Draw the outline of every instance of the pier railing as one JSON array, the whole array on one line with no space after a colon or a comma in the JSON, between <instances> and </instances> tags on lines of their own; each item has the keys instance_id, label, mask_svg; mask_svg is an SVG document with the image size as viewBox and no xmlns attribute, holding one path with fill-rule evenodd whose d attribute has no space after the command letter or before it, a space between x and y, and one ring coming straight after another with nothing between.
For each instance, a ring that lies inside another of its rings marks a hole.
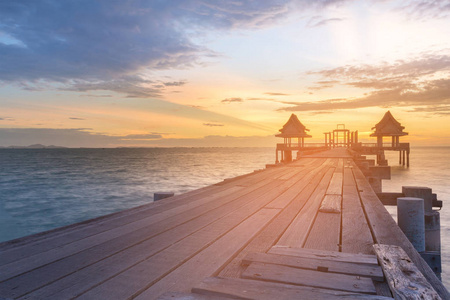
<instances>
[{"instance_id":1,"label":"pier railing","mask_svg":"<svg viewBox=\"0 0 450 300\"><path fill-rule=\"evenodd\" d=\"M326 144L322 143L306 143L302 145L298 143L285 144L283 143L278 143L277 146L277 150L304 150L320 148L324 148Z\"/></svg>"},{"instance_id":2,"label":"pier railing","mask_svg":"<svg viewBox=\"0 0 450 300\"><path fill-rule=\"evenodd\" d=\"M397 145L392 145L392 143L382 143L381 146L377 143L356 143L358 144L353 144L352 148L358 149L359 148L376 148L382 150L408 150L410 145L409 143L400 143Z\"/></svg>"}]
</instances>

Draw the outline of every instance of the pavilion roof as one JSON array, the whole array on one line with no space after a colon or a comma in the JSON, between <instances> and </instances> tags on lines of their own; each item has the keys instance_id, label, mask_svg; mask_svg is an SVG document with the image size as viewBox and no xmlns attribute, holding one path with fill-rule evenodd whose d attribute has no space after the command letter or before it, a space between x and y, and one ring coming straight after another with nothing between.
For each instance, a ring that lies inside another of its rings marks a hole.
<instances>
[{"instance_id":1,"label":"pavilion roof","mask_svg":"<svg viewBox=\"0 0 450 300\"><path fill-rule=\"evenodd\" d=\"M299 120L295 114L292 114L287 122L283 126L279 131L281 132L275 136L277 137L311 137L311 135L307 134L306 131L309 131Z\"/></svg>"},{"instance_id":2,"label":"pavilion roof","mask_svg":"<svg viewBox=\"0 0 450 300\"><path fill-rule=\"evenodd\" d=\"M400 124L392 115L388 110L380 121L371 129L376 131L369 136L375 137L373 136L401 136L408 135L408 133L402 131L405 127Z\"/></svg>"}]
</instances>

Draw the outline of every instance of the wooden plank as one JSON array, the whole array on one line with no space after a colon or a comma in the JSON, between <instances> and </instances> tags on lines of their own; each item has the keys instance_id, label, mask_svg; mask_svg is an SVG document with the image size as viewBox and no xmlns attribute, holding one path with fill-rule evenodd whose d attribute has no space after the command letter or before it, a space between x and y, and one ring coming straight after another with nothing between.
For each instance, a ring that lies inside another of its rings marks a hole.
<instances>
[{"instance_id":1,"label":"wooden plank","mask_svg":"<svg viewBox=\"0 0 450 300\"><path fill-rule=\"evenodd\" d=\"M352 186L356 185L356 183L354 179L352 169L353 168L350 164L350 166L344 168L344 173L343 184L344 186L348 185Z\"/></svg>"},{"instance_id":2,"label":"wooden plank","mask_svg":"<svg viewBox=\"0 0 450 300\"><path fill-rule=\"evenodd\" d=\"M366 277L381 281L385 278L380 267L374 265L360 264L349 262L337 262L337 261L297 257L264 253L250 253L244 258L243 263L248 265L253 262L282 265L297 268L313 270L334 273L345 274Z\"/></svg>"},{"instance_id":3,"label":"wooden plank","mask_svg":"<svg viewBox=\"0 0 450 300\"><path fill-rule=\"evenodd\" d=\"M134 299L153 299L167 291L189 291L195 285L200 283L204 277L210 276L220 268L228 261L272 219L279 211L275 209L262 209L240 224L231 231L219 239L207 248L196 255L158 281L140 294ZM155 270L149 269L147 274L150 274Z\"/></svg>"},{"instance_id":4,"label":"wooden plank","mask_svg":"<svg viewBox=\"0 0 450 300\"><path fill-rule=\"evenodd\" d=\"M191 293L171 292L167 292L156 299L161 300L217 300L232 299L236 299L234 298L230 298L225 296L221 296L205 295Z\"/></svg>"},{"instance_id":5,"label":"wooden plank","mask_svg":"<svg viewBox=\"0 0 450 300\"><path fill-rule=\"evenodd\" d=\"M297 215L290 225L283 234L278 241L276 245L285 246L298 247L302 247L304 243L314 220L314 217L325 194L325 190L328 185L332 175L334 171L333 168L329 168L324 176L318 184L314 184L315 189L313 193L309 198L307 202Z\"/></svg>"},{"instance_id":6,"label":"wooden plank","mask_svg":"<svg viewBox=\"0 0 450 300\"><path fill-rule=\"evenodd\" d=\"M341 248L342 252L356 253L373 254L373 247L374 242L362 208L356 185L344 185L343 189L342 218L342 235Z\"/></svg>"},{"instance_id":7,"label":"wooden plank","mask_svg":"<svg viewBox=\"0 0 450 300\"><path fill-rule=\"evenodd\" d=\"M386 300L393 299L380 296L340 291L336 290L316 288L271 282L244 279L226 278L213 277L204 279L201 283L192 289L193 292L205 295L214 296L225 296L240 299L255 299L262 300L285 299L325 299L330 300L357 299L380 300Z\"/></svg>"},{"instance_id":8,"label":"wooden plank","mask_svg":"<svg viewBox=\"0 0 450 300\"><path fill-rule=\"evenodd\" d=\"M248 195L254 195L252 197L265 195L266 193L275 191L284 186L284 181L279 182L277 186L272 186L273 182L277 182L272 179L267 179L267 181L262 181L250 188L243 190L236 191L234 186L230 189L235 193L231 195L226 194L212 195L208 198L199 201L193 200L191 204L182 205L155 215L150 214L148 218L122 226L115 227L114 230L110 230L94 236L55 249L19 260L13 262L0 267L0 280L5 280L12 277L68 256L90 250L95 247L105 247L101 245L113 244L118 238L122 244L126 241L129 243L123 245L129 247L136 243L145 236L148 238L159 233L158 228L161 230L166 230L172 227L164 227L164 224L180 224L183 220L187 221L198 215L206 212L210 209L214 209L232 201L239 201L239 198ZM152 226L153 230L151 233L147 231L148 226ZM134 237L135 243L129 241ZM108 255L107 250L101 254ZM25 255L27 252L21 252L20 255ZM95 257L91 255L89 258L91 260ZM107 247L109 252L111 247ZM122 236L127 238L120 238Z\"/></svg>"},{"instance_id":9,"label":"wooden plank","mask_svg":"<svg viewBox=\"0 0 450 300\"><path fill-rule=\"evenodd\" d=\"M326 194L342 195L343 175L343 173L335 172L333 175L333 176L330 181L330 183L327 189Z\"/></svg>"},{"instance_id":10,"label":"wooden plank","mask_svg":"<svg viewBox=\"0 0 450 300\"><path fill-rule=\"evenodd\" d=\"M317 174L321 172L323 166L318 165L316 166L312 166L308 168L305 168L297 174L296 178L298 179L294 186L293 186L284 193L269 203L266 207L269 208L283 208L287 206L297 195L301 193L308 184Z\"/></svg>"},{"instance_id":11,"label":"wooden plank","mask_svg":"<svg viewBox=\"0 0 450 300\"><path fill-rule=\"evenodd\" d=\"M378 265L378 261L376 255L367 255L361 254L355 255L352 253L336 252L332 251L314 250L302 248L287 247L273 246L269 251L269 253L282 255L286 255L298 257L316 259L337 261L338 262L348 262L362 264L367 264Z\"/></svg>"},{"instance_id":12,"label":"wooden plank","mask_svg":"<svg viewBox=\"0 0 450 300\"><path fill-rule=\"evenodd\" d=\"M318 212L313 226L304 245L305 248L324 250L333 251L340 251L340 241L341 219L341 213L334 213L332 214L328 213Z\"/></svg>"},{"instance_id":13,"label":"wooden plank","mask_svg":"<svg viewBox=\"0 0 450 300\"><path fill-rule=\"evenodd\" d=\"M241 197L232 201L226 198L212 202L207 206L202 206L167 219L153 225L151 231L147 228L143 228L132 233L88 249L77 254L41 267L33 270L18 277L11 278L0 285L0 292L9 293L15 296L25 294L31 291L90 265L105 258L130 248L134 245L142 248L142 244L148 244L153 245L152 238L164 232L164 238L160 237L155 251L159 251L169 245L212 222L247 203L251 200L258 201L266 197L267 201L271 200L270 198L286 189L285 185L286 181L279 182L272 180L271 183L245 197ZM167 232L176 232L168 235ZM267 204L264 201L262 205ZM146 254L145 250L142 255Z\"/></svg>"},{"instance_id":14,"label":"wooden plank","mask_svg":"<svg viewBox=\"0 0 450 300\"><path fill-rule=\"evenodd\" d=\"M330 167L329 165L324 165L320 168L314 169L317 171L312 179L296 198L289 203L287 207L279 214L241 251L239 253L236 257L223 268L218 275L225 277L232 277L236 278L240 276L245 267L241 264L242 260L247 253L256 252L266 252L272 247L289 225L308 200L315 189L317 183L320 182Z\"/></svg>"},{"instance_id":15,"label":"wooden plank","mask_svg":"<svg viewBox=\"0 0 450 300\"><path fill-rule=\"evenodd\" d=\"M339 158L338 163L336 170L337 173L343 173L344 163L344 158Z\"/></svg>"},{"instance_id":16,"label":"wooden plank","mask_svg":"<svg viewBox=\"0 0 450 300\"><path fill-rule=\"evenodd\" d=\"M201 205L206 205L209 201L201 200L196 200L162 212L157 214L150 215L149 217L122 225L114 228L62 246L40 253L26 257L20 260L16 260L12 263L6 264L0 267L0 281L13 277L57 260L74 254L120 237L151 226L176 215L190 210ZM231 187L230 190L235 193L232 198L243 194L237 192L243 189L242 187ZM219 192L220 197L213 197L211 201L224 196Z\"/></svg>"},{"instance_id":17,"label":"wooden plank","mask_svg":"<svg viewBox=\"0 0 450 300\"><path fill-rule=\"evenodd\" d=\"M122 251L115 252L113 256L109 257L103 253L99 263L94 262L93 268L84 266L83 270L81 270L39 290L34 295L42 297L51 293L56 289L62 290L61 286L64 286L64 294L71 293L80 293L91 286L98 284L110 277L143 261L160 251L195 232L196 230L200 230L209 224L227 216L226 223L228 227L218 227L225 232L230 229L257 210L261 208L279 194L286 189L286 181L279 183L272 181L271 185L266 186L264 190L251 194L247 197L218 207L214 210L210 210L207 214L195 218L195 215L191 215L192 220L154 237ZM183 249L184 256L180 257L185 258L189 255L189 251L197 251L206 243L219 237L221 233L216 230L212 227L207 233L208 239L191 242L187 241L189 247ZM56 276L54 273L64 274L68 270L60 271L60 267L54 272L46 271L43 279L35 280L29 276L25 276L18 282L23 282L26 278L28 284L22 288L29 288L44 280L45 276L49 277ZM80 264L92 258L93 255L88 253L80 257L86 259L80 262L77 257L73 258L77 263L77 267L81 268ZM67 263L66 260L60 263L56 262L56 266ZM163 222L154 225L154 229L157 229ZM104 248L103 252L112 250L109 247ZM171 261L176 264L176 258ZM166 267L170 269L169 262ZM17 288L13 293L18 293ZM75 296L70 294L70 298ZM61 298L67 297L60 295ZM195 234L192 238L196 238ZM235 211L237 212L230 216Z\"/></svg>"},{"instance_id":18,"label":"wooden plank","mask_svg":"<svg viewBox=\"0 0 450 300\"><path fill-rule=\"evenodd\" d=\"M325 195L324 199L322 201L319 211L325 213L340 213L341 211L341 205L342 199L341 195Z\"/></svg>"},{"instance_id":19,"label":"wooden plank","mask_svg":"<svg viewBox=\"0 0 450 300\"><path fill-rule=\"evenodd\" d=\"M401 247L407 254L429 282L438 293L442 299L450 299L450 294L428 265L417 252L404 234L382 204L359 168L354 165L353 171L359 192L366 215L371 231L377 243L382 244L396 245Z\"/></svg>"},{"instance_id":20,"label":"wooden plank","mask_svg":"<svg viewBox=\"0 0 450 300\"><path fill-rule=\"evenodd\" d=\"M242 276L243 278L277 282L321 288L325 288L359 293L376 294L376 291L371 279L363 277L340 274L327 273L317 271L305 270L277 265L267 265L259 263L251 263Z\"/></svg>"},{"instance_id":21,"label":"wooden plank","mask_svg":"<svg viewBox=\"0 0 450 300\"><path fill-rule=\"evenodd\" d=\"M402 248L394 245L378 245L374 245L374 249L385 275L392 293L395 299L441 299L440 297L431 285L417 268Z\"/></svg>"}]
</instances>

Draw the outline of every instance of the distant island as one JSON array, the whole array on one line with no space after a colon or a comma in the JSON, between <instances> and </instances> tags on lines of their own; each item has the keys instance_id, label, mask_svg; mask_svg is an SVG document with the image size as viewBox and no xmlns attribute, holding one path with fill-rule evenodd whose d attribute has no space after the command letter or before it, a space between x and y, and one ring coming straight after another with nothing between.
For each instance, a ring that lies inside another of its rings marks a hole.
<instances>
[{"instance_id":1,"label":"distant island","mask_svg":"<svg viewBox=\"0 0 450 300\"><path fill-rule=\"evenodd\" d=\"M40 144L32 144L34 145L24 146L11 146L3 147L5 146L0 146L0 149L54 149L67 148L67 147L51 145L48 146Z\"/></svg>"}]
</instances>

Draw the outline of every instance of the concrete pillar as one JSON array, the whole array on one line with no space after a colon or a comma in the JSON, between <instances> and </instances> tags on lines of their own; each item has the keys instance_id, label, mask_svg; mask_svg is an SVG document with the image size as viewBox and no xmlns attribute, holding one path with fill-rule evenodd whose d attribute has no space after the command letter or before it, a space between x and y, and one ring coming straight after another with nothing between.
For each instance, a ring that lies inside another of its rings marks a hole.
<instances>
[{"instance_id":1,"label":"concrete pillar","mask_svg":"<svg viewBox=\"0 0 450 300\"><path fill-rule=\"evenodd\" d=\"M154 201L156 201L166 198L174 196L174 193L172 192L158 192L154 193Z\"/></svg>"},{"instance_id":2,"label":"concrete pillar","mask_svg":"<svg viewBox=\"0 0 450 300\"><path fill-rule=\"evenodd\" d=\"M440 215L438 211L432 211L432 203L435 196L432 192L432 189L427 187L413 186L402 186L402 193L407 197L415 197L424 199L425 226L425 244L426 251L440 251L441 246L440 229Z\"/></svg>"},{"instance_id":3,"label":"concrete pillar","mask_svg":"<svg viewBox=\"0 0 450 300\"><path fill-rule=\"evenodd\" d=\"M423 199L419 198L411 197L402 197L397 199L397 203L398 225L418 252L422 252L425 251L425 235L424 212L424 203Z\"/></svg>"},{"instance_id":4,"label":"concrete pillar","mask_svg":"<svg viewBox=\"0 0 450 300\"><path fill-rule=\"evenodd\" d=\"M434 197L432 193L432 189L427 187L413 186L402 186L402 193L403 193L405 197L411 197L420 198L424 199L424 211L427 212L432 212L432 201Z\"/></svg>"},{"instance_id":5,"label":"concrete pillar","mask_svg":"<svg viewBox=\"0 0 450 300\"><path fill-rule=\"evenodd\" d=\"M440 224L440 213L437 211L433 211L431 212L425 213L425 251L436 251L441 252Z\"/></svg>"}]
</instances>

